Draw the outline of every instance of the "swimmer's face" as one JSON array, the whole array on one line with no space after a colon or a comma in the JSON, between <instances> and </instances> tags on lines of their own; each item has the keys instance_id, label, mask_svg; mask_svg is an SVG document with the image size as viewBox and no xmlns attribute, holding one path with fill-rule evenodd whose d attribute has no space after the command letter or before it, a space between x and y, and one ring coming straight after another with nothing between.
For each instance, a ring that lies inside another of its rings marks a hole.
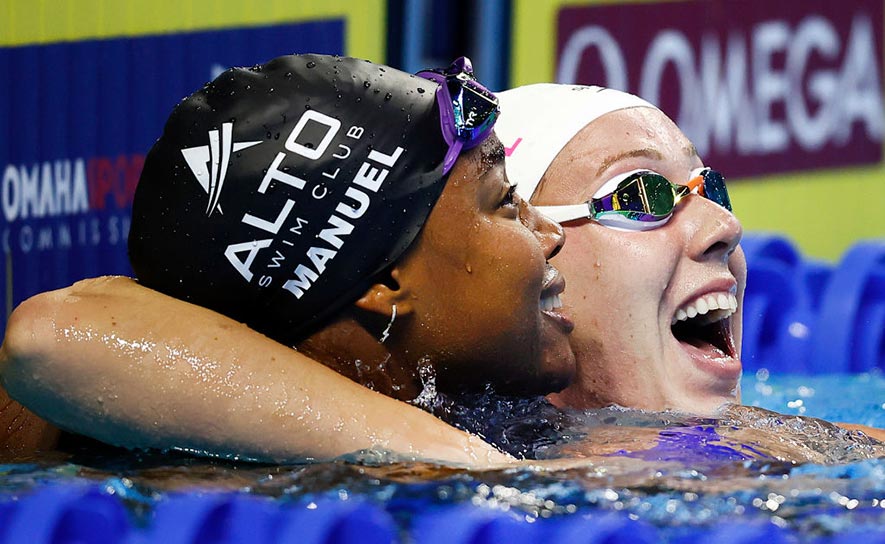
<instances>
[{"instance_id":1,"label":"swimmer's face","mask_svg":"<svg viewBox=\"0 0 885 544\"><path fill-rule=\"evenodd\" d=\"M546 393L563 388L573 376L574 362L567 336L573 324L559 309L542 311L542 303L550 303L563 288L562 277L545 262L563 245L562 229L519 198L505 177L503 147L495 136L460 157L418 240L400 262L395 279L411 292L407 330L398 330L399 339L406 338L411 354L428 355L437 369L437 383L442 391L458 391L491 383L501 390L523 393Z\"/></svg>"},{"instance_id":2,"label":"swimmer's face","mask_svg":"<svg viewBox=\"0 0 885 544\"><path fill-rule=\"evenodd\" d=\"M571 337L579 372L574 383L558 399L578 408L614 404L645 409L671 409L708 414L724 403L739 401L741 307L746 277L746 261L738 245L742 232L740 222L724 208L698 195L687 196L678 206L670 222L660 228L643 232L620 232L586 220L565 223L568 242L553 262L568 278L569 288L563 297L567 313L575 317L576 328ZM676 183L686 183L692 170L703 165L690 142L664 114L651 108L633 108L608 114L587 125L562 151L549 168L533 201L537 205L572 204L587 201L603 183L619 174L638 169L654 170ZM739 311L727 319L703 328L696 320L686 330L674 332L670 325L678 309L694 304L700 296L735 294Z\"/></svg>"}]
</instances>

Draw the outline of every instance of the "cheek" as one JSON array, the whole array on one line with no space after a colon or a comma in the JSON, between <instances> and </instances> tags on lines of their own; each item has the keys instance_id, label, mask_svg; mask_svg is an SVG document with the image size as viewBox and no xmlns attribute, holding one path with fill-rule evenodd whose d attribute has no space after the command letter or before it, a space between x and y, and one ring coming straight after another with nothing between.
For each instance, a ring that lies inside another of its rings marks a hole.
<instances>
[{"instance_id":1,"label":"cheek","mask_svg":"<svg viewBox=\"0 0 885 544\"><path fill-rule=\"evenodd\" d=\"M739 292L742 292L746 285L747 275L747 265L745 255L741 247L739 245L736 250L729 259L729 269L734 276L738 284Z\"/></svg>"},{"instance_id":2,"label":"cheek","mask_svg":"<svg viewBox=\"0 0 885 544\"><path fill-rule=\"evenodd\" d=\"M437 244L430 253L426 265L429 287L444 291L444 295L437 300L437 304L459 306L462 316L472 316L469 321L474 323L484 318L501 319L519 312L523 320L527 310L536 311L544 270L544 259L539 245L533 235L516 222L501 224L492 220L482 219L460 229L444 244Z\"/></svg>"},{"instance_id":3,"label":"cheek","mask_svg":"<svg viewBox=\"0 0 885 544\"><path fill-rule=\"evenodd\" d=\"M641 239L631 238L628 234L601 228L592 229L587 225L566 230L566 244L561 253L553 262L566 275L567 291L571 298L616 301L628 298L638 291L646 293L649 289L649 280L656 276L650 273L650 263L657 262L654 245ZM659 281L654 281L654 287L658 287Z\"/></svg>"},{"instance_id":4,"label":"cheek","mask_svg":"<svg viewBox=\"0 0 885 544\"><path fill-rule=\"evenodd\" d=\"M643 327L656 318L661 299L673 277L681 253L667 244L668 240L650 233L626 233L601 228L591 229L584 225L566 230L566 245L553 262L566 276L566 289L564 301L574 316L579 327L591 327L602 330Z\"/></svg>"}]
</instances>

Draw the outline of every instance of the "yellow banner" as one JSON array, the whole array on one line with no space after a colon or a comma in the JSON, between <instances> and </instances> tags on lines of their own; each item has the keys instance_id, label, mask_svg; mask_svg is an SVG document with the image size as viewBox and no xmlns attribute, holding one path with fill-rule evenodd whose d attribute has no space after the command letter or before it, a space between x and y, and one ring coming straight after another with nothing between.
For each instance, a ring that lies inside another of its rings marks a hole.
<instances>
[{"instance_id":1,"label":"yellow banner","mask_svg":"<svg viewBox=\"0 0 885 544\"><path fill-rule=\"evenodd\" d=\"M97 39L261 26L326 19L344 19L346 31L345 51L349 55L384 63L386 44L386 2L382 0L330 0L316 1L294 0L270 0L247 2L231 0L6 0L0 8L0 46L14 46Z\"/></svg>"}]
</instances>

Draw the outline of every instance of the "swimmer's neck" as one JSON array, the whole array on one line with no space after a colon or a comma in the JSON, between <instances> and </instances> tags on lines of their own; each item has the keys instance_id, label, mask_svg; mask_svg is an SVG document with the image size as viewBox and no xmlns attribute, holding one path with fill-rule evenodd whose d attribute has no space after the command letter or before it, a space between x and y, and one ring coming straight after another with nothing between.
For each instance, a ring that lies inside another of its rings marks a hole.
<instances>
[{"instance_id":1,"label":"swimmer's neck","mask_svg":"<svg viewBox=\"0 0 885 544\"><path fill-rule=\"evenodd\" d=\"M383 343L366 329L374 324L364 324L358 316L344 315L321 329L296 346L299 351L348 378L377 392L399 400L410 401L416 398L424 388L419 375L417 361L411 361L398 350L395 340Z\"/></svg>"}]
</instances>

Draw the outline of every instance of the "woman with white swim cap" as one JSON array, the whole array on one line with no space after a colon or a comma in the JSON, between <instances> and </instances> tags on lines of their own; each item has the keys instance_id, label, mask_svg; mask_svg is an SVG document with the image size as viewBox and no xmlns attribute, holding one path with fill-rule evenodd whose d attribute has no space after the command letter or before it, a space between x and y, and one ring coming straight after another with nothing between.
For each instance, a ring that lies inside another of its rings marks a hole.
<instances>
[{"instance_id":1,"label":"woman with white swim cap","mask_svg":"<svg viewBox=\"0 0 885 544\"><path fill-rule=\"evenodd\" d=\"M747 278L746 262L739 244L743 228L733 213L723 175L704 165L691 142L662 111L639 97L607 88L539 83L499 93L503 115L495 130L507 149L507 171L518 192L565 228L568 242L552 261L568 278L569 288L562 298L566 312L575 318L576 327L569 339L576 356L577 377L568 388L549 397L557 406L584 409L614 405L657 411L669 410L702 415L719 414L749 428L769 419L772 413L740 405L741 305ZM802 429L807 421L817 433L821 428L841 437L845 432L824 421L798 418L793 424ZM883 441L885 431L860 425L840 424Z\"/></svg>"},{"instance_id":2,"label":"woman with white swim cap","mask_svg":"<svg viewBox=\"0 0 885 544\"><path fill-rule=\"evenodd\" d=\"M654 410L672 409L708 415L726 403L739 402L741 305L746 279L746 264L739 246L742 226L732 212L723 176L703 165L693 145L667 116L648 102L630 94L597 87L543 84L526 86L500 93L503 114L496 130L508 151L507 170L519 193L565 227L568 243L553 261L569 279L569 292L562 296L567 312L576 317L576 328L570 339L577 358L577 378L570 387L553 397L556 404L589 409L612 404Z\"/></svg>"}]
</instances>

